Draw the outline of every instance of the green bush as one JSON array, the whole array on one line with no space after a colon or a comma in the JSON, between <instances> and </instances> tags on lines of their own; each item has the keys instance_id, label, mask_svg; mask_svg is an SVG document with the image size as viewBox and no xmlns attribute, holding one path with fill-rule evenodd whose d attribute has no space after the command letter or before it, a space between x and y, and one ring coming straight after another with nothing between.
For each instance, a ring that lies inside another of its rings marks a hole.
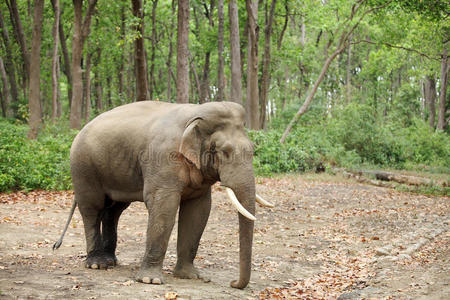
<instances>
[{"instance_id":1,"label":"green bush","mask_svg":"<svg viewBox=\"0 0 450 300\"><path fill-rule=\"evenodd\" d=\"M280 124L285 123L278 121L273 122L274 129L266 131L249 132L250 138L255 142L255 154L254 165L257 174L264 175L287 172L300 172L317 169L321 166L332 165L354 168L365 166L383 168L412 169L418 169L422 170L424 165L448 173L450 164L450 139L447 133L433 131L423 120L412 119L408 123L409 127L404 127L402 120L388 122L378 117L371 106L358 104L350 104L343 108L333 112L333 117L315 124L309 118L307 123L301 122L293 129L283 145L278 142L284 129Z\"/></svg>"},{"instance_id":2,"label":"green bush","mask_svg":"<svg viewBox=\"0 0 450 300\"><path fill-rule=\"evenodd\" d=\"M302 172L320 169L329 165L352 168L365 167L431 170L446 173L450 173L450 139L447 133L434 131L422 120L410 119L406 128L402 120L386 120L378 118L372 107L366 105L350 104L343 108L333 112L333 116L323 120L323 112L315 112L295 126L283 145L279 142L287 121L276 120L271 124L273 129L265 131L249 131L249 135L255 146L254 165L256 174L266 176L276 173L295 172ZM0 191L15 190L48 189L71 189L70 164L69 160L70 146L77 132L69 130L67 121L45 126L36 141L29 141L26 136L28 130L27 126L13 123L0 118ZM311 116L322 116L316 123Z\"/></svg>"},{"instance_id":3,"label":"green bush","mask_svg":"<svg viewBox=\"0 0 450 300\"><path fill-rule=\"evenodd\" d=\"M0 191L15 190L48 189L54 190L71 189L70 164L69 159L70 147L75 134L62 124L55 125L46 127L36 140L32 141L28 140L27 136L28 126L13 124L3 119L0 119Z\"/></svg>"}]
</instances>

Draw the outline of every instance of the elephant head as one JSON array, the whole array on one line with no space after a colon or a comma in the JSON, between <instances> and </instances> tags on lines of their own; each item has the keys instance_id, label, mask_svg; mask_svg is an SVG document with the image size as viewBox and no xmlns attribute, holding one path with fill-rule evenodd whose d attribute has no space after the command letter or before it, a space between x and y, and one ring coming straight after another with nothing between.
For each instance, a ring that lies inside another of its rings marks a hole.
<instances>
[{"instance_id":1,"label":"elephant head","mask_svg":"<svg viewBox=\"0 0 450 300\"><path fill-rule=\"evenodd\" d=\"M222 185L226 187L227 194L240 213L239 218L240 262L240 275L239 279L231 282L231 286L237 288L245 288L250 280L252 247L255 207L255 200L266 206L274 207L255 194L255 182L252 162L253 158L253 146L244 129L245 111L241 105L229 102L214 102L200 105L196 111L187 122L181 140L179 151L195 168L201 172L203 179L209 179L213 182L220 181Z\"/></svg>"}]
</instances>

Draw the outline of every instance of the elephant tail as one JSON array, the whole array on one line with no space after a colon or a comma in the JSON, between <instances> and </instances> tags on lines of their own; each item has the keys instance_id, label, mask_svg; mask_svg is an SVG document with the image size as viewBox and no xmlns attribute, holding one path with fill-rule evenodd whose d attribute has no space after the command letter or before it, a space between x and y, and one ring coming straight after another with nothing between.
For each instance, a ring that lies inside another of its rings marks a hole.
<instances>
[{"instance_id":1,"label":"elephant tail","mask_svg":"<svg viewBox=\"0 0 450 300\"><path fill-rule=\"evenodd\" d=\"M72 204L71 210L63 231L60 238L59 239L53 246L53 250L54 250L58 249L61 245L63 241L64 236L69 226L71 220L73 216L77 203L75 199Z\"/></svg>"}]
</instances>

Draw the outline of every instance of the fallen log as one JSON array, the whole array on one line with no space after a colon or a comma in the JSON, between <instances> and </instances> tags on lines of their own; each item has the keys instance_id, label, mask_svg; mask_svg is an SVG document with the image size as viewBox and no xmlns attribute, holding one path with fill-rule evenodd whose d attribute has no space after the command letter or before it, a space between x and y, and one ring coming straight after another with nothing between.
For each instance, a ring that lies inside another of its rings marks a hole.
<instances>
[{"instance_id":1,"label":"fallen log","mask_svg":"<svg viewBox=\"0 0 450 300\"><path fill-rule=\"evenodd\" d=\"M341 168L334 168L335 171L342 172L344 175L349 176L349 174L353 174L349 177L358 178L358 181L365 181L372 184L380 186L385 186L377 181L371 182L369 178L360 179L364 176L373 176L377 180L385 182L390 181L396 182L402 184L417 186L422 186L426 185L431 186L440 186L445 187L450 186L448 182L444 180L433 180L429 178L407 175L384 171L368 170L353 170Z\"/></svg>"}]
</instances>

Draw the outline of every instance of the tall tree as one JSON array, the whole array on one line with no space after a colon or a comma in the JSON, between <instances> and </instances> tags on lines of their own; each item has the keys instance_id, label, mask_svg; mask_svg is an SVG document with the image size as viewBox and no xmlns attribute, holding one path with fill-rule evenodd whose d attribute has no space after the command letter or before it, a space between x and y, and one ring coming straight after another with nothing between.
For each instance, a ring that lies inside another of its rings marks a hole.
<instances>
[{"instance_id":1,"label":"tall tree","mask_svg":"<svg viewBox=\"0 0 450 300\"><path fill-rule=\"evenodd\" d=\"M265 128L266 122L266 107L267 103L270 80L271 79L270 74L271 50L271 44L272 26L273 22L276 3L276 0L272 0L269 12L268 11L268 4L266 1L265 9L266 13L265 22L265 31L264 29L265 38L264 45L263 62L261 80L260 105L260 128Z\"/></svg>"},{"instance_id":2,"label":"tall tree","mask_svg":"<svg viewBox=\"0 0 450 300\"><path fill-rule=\"evenodd\" d=\"M73 0L74 8L74 23L72 45L72 69L73 91L70 116L70 127L74 129L81 129L83 94L83 84L81 62L84 43L90 32L91 17L93 15L97 0L88 0L88 8L83 19L83 0Z\"/></svg>"},{"instance_id":3,"label":"tall tree","mask_svg":"<svg viewBox=\"0 0 450 300\"><path fill-rule=\"evenodd\" d=\"M53 33L52 31L53 36L53 40L52 63L52 113L51 118L53 122L56 120L58 111L58 87L59 81L58 74L59 74L58 70L59 66L58 61L59 56L58 55L59 33L60 15L59 0L52 0L52 5L53 3L55 18L54 17Z\"/></svg>"},{"instance_id":4,"label":"tall tree","mask_svg":"<svg viewBox=\"0 0 450 300\"><path fill-rule=\"evenodd\" d=\"M14 113L11 108L10 91L9 93L8 81L2 57L0 57L0 70L2 85L3 91L2 100L1 105L2 103L2 112L4 117L13 117Z\"/></svg>"},{"instance_id":5,"label":"tall tree","mask_svg":"<svg viewBox=\"0 0 450 300\"><path fill-rule=\"evenodd\" d=\"M91 73L91 61L92 53L88 51L88 53L86 53L86 73L85 71L84 76L85 86L84 84L85 90L85 98L84 119L86 123L89 122L91 113Z\"/></svg>"},{"instance_id":6,"label":"tall tree","mask_svg":"<svg viewBox=\"0 0 450 300\"><path fill-rule=\"evenodd\" d=\"M242 104L242 81L241 64L240 43L239 24L238 13L237 0L230 0L229 3L230 34L230 49L231 71L230 101Z\"/></svg>"},{"instance_id":7,"label":"tall tree","mask_svg":"<svg viewBox=\"0 0 450 300\"><path fill-rule=\"evenodd\" d=\"M248 48L247 71L247 102L248 128L256 130L260 129L259 110L258 103L259 105L258 82L258 34L259 30L258 23L258 0L246 0L246 7L248 18Z\"/></svg>"},{"instance_id":8,"label":"tall tree","mask_svg":"<svg viewBox=\"0 0 450 300\"><path fill-rule=\"evenodd\" d=\"M224 48L224 4L223 0L218 0L218 88L217 101L224 101L224 88L225 84L224 69L224 54L223 56Z\"/></svg>"},{"instance_id":9,"label":"tall tree","mask_svg":"<svg viewBox=\"0 0 450 300\"><path fill-rule=\"evenodd\" d=\"M153 0L152 3L152 25L151 46L151 61L150 72L149 93L149 98L153 100L153 92L155 85L156 87L155 80L155 62L157 38L156 25L156 13L158 2L158 0Z\"/></svg>"},{"instance_id":10,"label":"tall tree","mask_svg":"<svg viewBox=\"0 0 450 300\"><path fill-rule=\"evenodd\" d=\"M21 50L23 62L23 73L24 79L23 81L24 85L23 87L24 95L26 95L26 90L28 89L27 85L29 81L30 67L30 58L22 23L19 14L16 0L10 0L8 4L9 9L14 30L16 38L19 43Z\"/></svg>"},{"instance_id":11,"label":"tall tree","mask_svg":"<svg viewBox=\"0 0 450 300\"><path fill-rule=\"evenodd\" d=\"M30 131L28 132L28 136L31 140L36 138L41 124L42 113L40 97L40 56L41 44L42 28L43 18L44 0L35 0L34 3L33 30L32 28L32 45L30 61L30 84L29 107L29 121Z\"/></svg>"},{"instance_id":12,"label":"tall tree","mask_svg":"<svg viewBox=\"0 0 450 300\"><path fill-rule=\"evenodd\" d=\"M176 103L189 103L189 50L188 46L189 40L189 0L178 0L178 10L177 41L177 80L176 84L177 88Z\"/></svg>"},{"instance_id":13,"label":"tall tree","mask_svg":"<svg viewBox=\"0 0 450 300\"><path fill-rule=\"evenodd\" d=\"M71 107L72 95L72 91L73 87L72 82L72 73L71 69L69 53L66 41L66 37L64 33L64 30L62 22L60 16L60 22L58 27L59 33L59 38L61 47L61 51L63 56L63 63L62 68L63 72L66 76L68 85L67 88L67 94L69 102L69 107ZM60 15L62 11L62 7L60 7Z\"/></svg>"},{"instance_id":14,"label":"tall tree","mask_svg":"<svg viewBox=\"0 0 450 300\"><path fill-rule=\"evenodd\" d=\"M437 128L439 130L444 130L446 126L445 114L447 109L446 101L447 95L448 75L449 71L448 56L446 45L444 43L444 48L442 56L441 68L440 83L440 97L439 108Z\"/></svg>"},{"instance_id":15,"label":"tall tree","mask_svg":"<svg viewBox=\"0 0 450 300\"><path fill-rule=\"evenodd\" d=\"M146 55L145 51L144 38L144 20L143 13L142 0L132 0L133 15L139 20L135 28L137 35L135 39L135 55L136 77L136 101L141 101L148 100L148 89L147 68Z\"/></svg>"},{"instance_id":16,"label":"tall tree","mask_svg":"<svg viewBox=\"0 0 450 300\"><path fill-rule=\"evenodd\" d=\"M425 100L428 106L429 112L429 117L428 119L430 127L433 128L435 127L435 121L436 109L435 105L436 99L436 82L434 76L430 75L427 75L425 79Z\"/></svg>"},{"instance_id":17,"label":"tall tree","mask_svg":"<svg viewBox=\"0 0 450 300\"><path fill-rule=\"evenodd\" d=\"M15 113L17 109L18 97L18 92L15 74L14 63L12 53L13 53L9 36L8 31L5 25L1 9L0 10L0 26L3 43L4 49L6 54L4 58L5 59L4 64L5 69L8 76L13 109Z\"/></svg>"},{"instance_id":18,"label":"tall tree","mask_svg":"<svg viewBox=\"0 0 450 300\"><path fill-rule=\"evenodd\" d=\"M358 17L359 12L363 6L360 0L356 0L351 6L349 15L344 21L340 23L333 36L340 32L335 49L330 56L327 56L319 74L314 84L305 101L291 120L285 130L280 140L280 143L284 143L288 135L297 121L299 117L303 115L308 109L315 95L319 86L324 79L330 65L335 58L344 51L350 42L350 38L352 34L366 16L387 6L391 3L391 1L387 1L377 6L371 7L366 7ZM334 41L331 39L326 42L326 51L328 54L328 49Z\"/></svg>"},{"instance_id":19,"label":"tall tree","mask_svg":"<svg viewBox=\"0 0 450 300\"><path fill-rule=\"evenodd\" d=\"M175 0L172 1L171 9L171 13L172 11L170 22L169 29L167 33L169 37L168 54L166 63L168 71L167 80L167 101L171 102L172 94L172 88L171 86L172 80L170 79L174 78L175 85L176 83L175 77L173 73L172 67L173 45L172 37L172 33L174 30L175 24L174 20L175 10Z\"/></svg>"}]
</instances>

